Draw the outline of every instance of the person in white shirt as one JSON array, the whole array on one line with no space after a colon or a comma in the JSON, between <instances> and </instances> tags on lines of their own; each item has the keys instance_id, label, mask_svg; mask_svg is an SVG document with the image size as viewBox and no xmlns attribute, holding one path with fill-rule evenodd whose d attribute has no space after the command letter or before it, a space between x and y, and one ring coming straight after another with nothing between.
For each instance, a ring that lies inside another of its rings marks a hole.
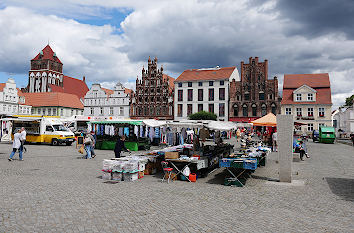
<instances>
[{"instance_id":1,"label":"person in white shirt","mask_svg":"<svg viewBox=\"0 0 354 233\"><path fill-rule=\"evenodd\" d=\"M22 135L21 134L21 130L17 130L17 133L15 133L12 147L13 149L8 160L11 161L17 150L19 151L19 160L22 161L23 161L22 154L22 150L20 150L21 144Z\"/></svg>"}]
</instances>

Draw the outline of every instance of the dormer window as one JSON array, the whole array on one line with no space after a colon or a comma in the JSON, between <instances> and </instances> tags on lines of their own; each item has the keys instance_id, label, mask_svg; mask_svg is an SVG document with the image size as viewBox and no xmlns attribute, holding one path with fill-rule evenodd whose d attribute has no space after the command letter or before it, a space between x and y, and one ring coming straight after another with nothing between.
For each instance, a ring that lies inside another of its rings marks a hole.
<instances>
[{"instance_id":1,"label":"dormer window","mask_svg":"<svg viewBox=\"0 0 354 233\"><path fill-rule=\"evenodd\" d=\"M296 94L296 101L302 101L302 94Z\"/></svg>"},{"instance_id":2,"label":"dormer window","mask_svg":"<svg viewBox=\"0 0 354 233\"><path fill-rule=\"evenodd\" d=\"M313 101L313 94L312 93L308 93L307 98L308 101Z\"/></svg>"}]
</instances>

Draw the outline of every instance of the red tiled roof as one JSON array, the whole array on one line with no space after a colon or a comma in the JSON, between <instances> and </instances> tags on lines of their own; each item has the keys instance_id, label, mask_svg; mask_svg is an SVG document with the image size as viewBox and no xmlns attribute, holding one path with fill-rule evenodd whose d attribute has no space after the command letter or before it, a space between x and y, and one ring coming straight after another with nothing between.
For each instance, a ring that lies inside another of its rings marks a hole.
<instances>
[{"instance_id":1,"label":"red tiled roof","mask_svg":"<svg viewBox=\"0 0 354 233\"><path fill-rule=\"evenodd\" d=\"M62 64L58 57L54 57L53 54L54 56L54 50L53 52L52 48L48 45L42 50L43 54L42 58L40 58L40 53L38 53L36 57L31 60L50 60L58 62Z\"/></svg>"},{"instance_id":2,"label":"red tiled roof","mask_svg":"<svg viewBox=\"0 0 354 233\"><path fill-rule=\"evenodd\" d=\"M17 88L18 96L24 96L24 95L20 88Z\"/></svg>"},{"instance_id":3,"label":"red tiled roof","mask_svg":"<svg viewBox=\"0 0 354 233\"><path fill-rule=\"evenodd\" d=\"M67 76L64 75L63 78L63 87L52 85L54 84L49 84L50 88L51 88L52 92L58 92L72 94L77 95L80 99L83 98L88 91L89 90L85 82L85 81Z\"/></svg>"},{"instance_id":4,"label":"red tiled roof","mask_svg":"<svg viewBox=\"0 0 354 233\"><path fill-rule=\"evenodd\" d=\"M168 75L164 74L163 75L163 80L167 80L167 76L169 79L169 86L171 89L172 91L174 88L174 83L175 79Z\"/></svg>"},{"instance_id":5,"label":"red tiled roof","mask_svg":"<svg viewBox=\"0 0 354 233\"><path fill-rule=\"evenodd\" d=\"M289 75L289 74L284 75L283 95L281 103L282 105L287 104L332 104L331 97L330 81L328 73L323 73L321 74L293 74ZM306 85L317 91L316 96L316 101L305 101L297 102L293 101L293 91L302 86Z\"/></svg>"},{"instance_id":6,"label":"red tiled roof","mask_svg":"<svg viewBox=\"0 0 354 233\"><path fill-rule=\"evenodd\" d=\"M64 107L83 109L84 107L77 95L65 93L57 92L40 92L38 93L23 93L24 97L25 95L26 104L35 107L55 106Z\"/></svg>"},{"instance_id":7,"label":"red tiled roof","mask_svg":"<svg viewBox=\"0 0 354 233\"><path fill-rule=\"evenodd\" d=\"M4 83L0 83L0 92L2 92L6 84Z\"/></svg>"},{"instance_id":8,"label":"red tiled roof","mask_svg":"<svg viewBox=\"0 0 354 233\"><path fill-rule=\"evenodd\" d=\"M330 87L330 82L328 73L322 73L318 74L285 74L284 77L284 83L283 87L286 88L295 88L295 89L305 84L312 88L329 87Z\"/></svg>"},{"instance_id":9,"label":"red tiled roof","mask_svg":"<svg viewBox=\"0 0 354 233\"><path fill-rule=\"evenodd\" d=\"M176 80L177 82L190 81L207 80L211 80L228 79L236 68L235 66L231 67L227 67L211 69L193 69L185 70Z\"/></svg>"},{"instance_id":10,"label":"red tiled roof","mask_svg":"<svg viewBox=\"0 0 354 233\"><path fill-rule=\"evenodd\" d=\"M109 89L104 88L100 88L105 91L106 95L108 96L114 93L114 91Z\"/></svg>"}]
</instances>

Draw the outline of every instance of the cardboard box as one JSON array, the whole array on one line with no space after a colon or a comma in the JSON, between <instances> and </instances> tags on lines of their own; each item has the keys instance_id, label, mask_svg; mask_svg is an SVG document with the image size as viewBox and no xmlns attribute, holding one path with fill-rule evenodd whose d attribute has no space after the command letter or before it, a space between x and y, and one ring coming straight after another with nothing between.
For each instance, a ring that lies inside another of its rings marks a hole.
<instances>
[{"instance_id":1,"label":"cardboard box","mask_svg":"<svg viewBox=\"0 0 354 233\"><path fill-rule=\"evenodd\" d=\"M146 164L144 172L145 175L152 175L156 173L156 165L153 163L150 162Z\"/></svg>"},{"instance_id":2,"label":"cardboard box","mask_svg":"<svg viewBox=\"0 0 354 233\"><path fill-rule=\"evenodd\" d=\"M179 157L179 152L165 152L165 159L178 159Z\"/></svg>"}]
</instances>

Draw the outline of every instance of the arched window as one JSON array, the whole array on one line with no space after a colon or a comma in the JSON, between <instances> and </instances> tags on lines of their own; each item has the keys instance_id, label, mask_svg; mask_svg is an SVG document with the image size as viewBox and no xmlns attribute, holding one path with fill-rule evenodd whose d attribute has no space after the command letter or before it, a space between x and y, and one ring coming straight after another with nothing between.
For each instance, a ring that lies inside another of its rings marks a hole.
<instances>
[{"instance_id":1,"label":"arched window","mask_svg":"<svg viewBox=\"0 0 354 233\"><path fill-rule=\"evenodd\" d=\"M262 104L261 111L261 115L264 116L266 115L267 111L266 105L264 104Z\"/></svg>"},{"instance_id":2,"label":"arched window","mask_svg":"<svg viewBox=\"0 0 354 233\"><path fill-rule=\"evenodd\" d=\"M252 116L257 116L257 108L256 104L252 104Z\"/></svg>"},{"instance_id":3,"label":"arched window","mask_svg":"<svg viewBox=\"0 0 354 233\"><path fill-rule=\"evenodd\" d=\"M272 112L275 116L276 114L276 105L273 103L272 102L271 109Z\"/></svg>"},{"instance_id":4,"label":"arched window","mask_svg":"<svg viewBox=\"0 0 354 233\"><path fill-rule=\"evenodd\" d=\"M238 117L238 114L239 110L237 105L236 104L233 106L234 112L234 117Z\"/></svg>"},{"instance_id":5,"label":"arched window","mask_svg":"<svg viewBox=\"0 0 354 233\"><path fill-rule=\"evenodd\" d=\"M244 117L248 117L248 109L247 105L243 105L242 107L243 111L243 115Z\"/></svg>"}]
</instances>

